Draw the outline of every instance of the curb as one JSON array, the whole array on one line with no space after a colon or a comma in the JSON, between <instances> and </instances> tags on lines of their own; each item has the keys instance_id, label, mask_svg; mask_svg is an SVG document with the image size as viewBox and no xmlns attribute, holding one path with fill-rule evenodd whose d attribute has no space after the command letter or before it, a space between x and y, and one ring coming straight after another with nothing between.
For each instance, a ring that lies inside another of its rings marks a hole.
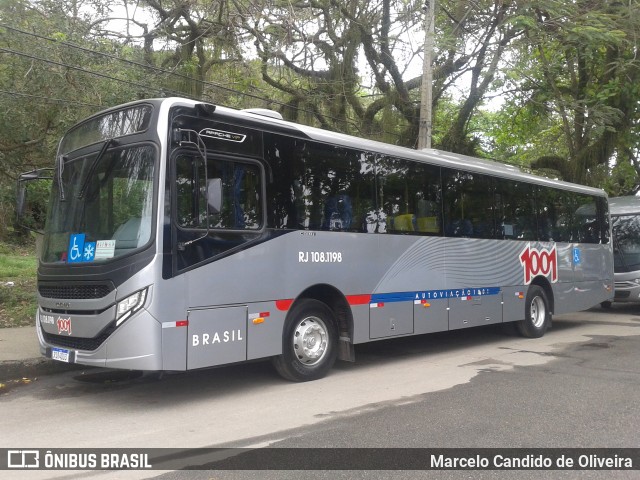
<instances>
[{"instance_id":1,"label":"curb","mask_svg":"<svg viewBox=\"0 0 640 480\"><path fill-rule=\"evenodd\" d=\"M35 358L16 361L0 361L0 383L26 378L31 379L46 375L60 374L83 369L92 368L84 365L68 364L44 358Z\"/></svg>"}]
</instances>

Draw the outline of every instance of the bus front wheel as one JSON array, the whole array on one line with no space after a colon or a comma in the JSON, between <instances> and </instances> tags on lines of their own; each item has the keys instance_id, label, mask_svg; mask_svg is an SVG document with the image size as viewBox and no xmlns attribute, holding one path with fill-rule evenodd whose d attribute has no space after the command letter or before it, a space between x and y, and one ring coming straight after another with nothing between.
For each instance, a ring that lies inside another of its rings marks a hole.
<instances>
[{"instance_id":1,"label":"bus front wheel","mask_svg":"<svg viewBox=\"0 0 640 480\"><path fill-rule=\"evenodd\" d=\"M273 358L273 363L278 373L287 380L296 381L310 381L324 377L334 364L337 354L337 332L333 313L325 304L319 301L310 299L303 299L294 305L286 318L283 334L282 354Z\"/></svg>"},{"instance_id":2,"label":"bus front wheel","mask_svg":"<svg viewBox=\"0 0 640 480\"><path fill-rule=\"evenodd\" d=\"M543 288L537 285L531 285L528 290L525 306L525 318L516 323L519 332L522 336L530 338L538 338L543 336L547 329L551 321L551 315L548 298Z\"/></svg>"}]
</instances>

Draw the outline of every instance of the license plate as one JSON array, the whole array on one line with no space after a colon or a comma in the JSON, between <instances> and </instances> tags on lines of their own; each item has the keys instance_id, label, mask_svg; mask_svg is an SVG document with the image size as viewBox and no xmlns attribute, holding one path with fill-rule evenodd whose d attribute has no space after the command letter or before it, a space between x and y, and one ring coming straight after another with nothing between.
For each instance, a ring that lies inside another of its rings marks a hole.
<instances>
[{"instance_id":1,"label":"license plate","mask_svg":"<svg viewBox=\"0 0 640 480\"><path fill-rule=\"evenodd\" d=\"M51 359L59 361L69 363L70 359L70 351L66 349L56 348L52 348L51 355Z\"/></svg>"}]
</instances>

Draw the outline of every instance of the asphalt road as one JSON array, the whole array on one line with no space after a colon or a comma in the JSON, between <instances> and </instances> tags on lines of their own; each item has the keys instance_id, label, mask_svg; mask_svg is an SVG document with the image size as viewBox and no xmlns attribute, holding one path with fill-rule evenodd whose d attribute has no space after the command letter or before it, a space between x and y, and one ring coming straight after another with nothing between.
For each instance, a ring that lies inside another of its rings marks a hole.
<instances>
[{"instance_id":1,"label":"asphalt road","mask_svg":"<svg viewBox=\"0 0 640 480\"><path fill-rule=\"evenodd\" d=\"M255 363L159 378L101 371L76 371L44 377L15 388L0 398L0 410L3 414L0 445L7 448L118 447L233 447L444 448L640 447L640 306L615 307L612 311L593 310L555 318L553 329L541 339L522 339L499 327L494 327L378 342L357 347L355 364L339 363L327 378L306 384L286 383L274 375L268 363ZM382 478L640 478L640 471L502 471L465 471L241 471L109 472L27 472L14 478L100 478L225 479Z\"/></svg>"}]
</instances>

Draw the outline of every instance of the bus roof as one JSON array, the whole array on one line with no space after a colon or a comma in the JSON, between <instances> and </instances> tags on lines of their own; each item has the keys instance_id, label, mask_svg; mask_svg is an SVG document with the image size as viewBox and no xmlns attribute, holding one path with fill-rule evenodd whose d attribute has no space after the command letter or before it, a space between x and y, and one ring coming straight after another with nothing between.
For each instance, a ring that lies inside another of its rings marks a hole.
<instances>
[{"instance_id":1,"label":"bus roof","mask_svg":"<svg viewBox=\"0 0 640 480\"><path fill-rule=\"evenodd\" d=\"M634 196L625 196L621 197L613 197L609 199L610 208L610 212L612 216L619 215L623 215L636 214L640 213L640 197Z\"/></svg>"}]
</instances>

